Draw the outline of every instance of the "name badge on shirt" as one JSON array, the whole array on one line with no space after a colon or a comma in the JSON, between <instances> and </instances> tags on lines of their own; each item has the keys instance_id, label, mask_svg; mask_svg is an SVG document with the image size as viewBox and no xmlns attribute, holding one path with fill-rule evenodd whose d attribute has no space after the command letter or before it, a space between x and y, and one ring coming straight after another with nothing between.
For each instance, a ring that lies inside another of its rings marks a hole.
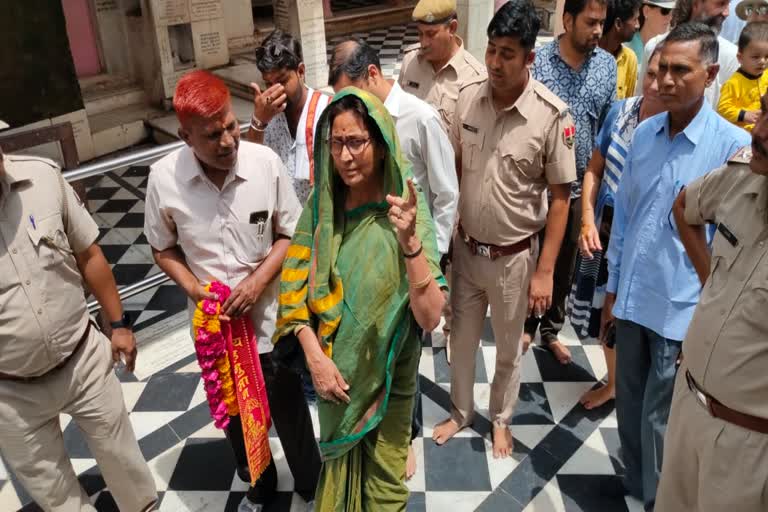
<instances>
[{"instance_id":1,"label":"name badge on shirt","mask_svg":"<svg viewBox=\"0 0 768 512\"><path fill-rule=\"evenodd\" d=\"M730 244L735 248L738 244L738 239L728 228L725 224L721 223L717 224L717 229Z\"/></svg>"},{"instance_id":2,"label":"name badge on shirt","mask_svg":"<svg viewBox=\"0 0 768 512\"><path fill-rule=\"evenodd\" d=\"M472 126L465 123L462 124L463 129L464 129L470 132L470 133L477 134L479 131L477 127Z\"/></svg>"}]
</instances>

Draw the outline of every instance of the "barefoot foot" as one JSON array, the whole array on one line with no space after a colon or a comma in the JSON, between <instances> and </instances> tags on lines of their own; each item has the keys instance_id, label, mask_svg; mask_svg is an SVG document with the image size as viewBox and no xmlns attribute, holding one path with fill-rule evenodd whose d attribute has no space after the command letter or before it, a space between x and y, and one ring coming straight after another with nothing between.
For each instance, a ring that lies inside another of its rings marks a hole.
<instances>
[{"instance_id":1,"label":"barefoot foot","mask_svg":"<svg viewBox=\"0 0 768 512\"><path fill-rule=\"evenodd\" d=\"M453 437L462 429L453 419L448 419L435 426L432 437L436 444L442 445Z\"/></svg>"},{"instance_id":2,"label":"barefoot foot","mask_svg":"<svg viewBox=\"0 0 768 512\"><path fill-rule=\"evenodd\" d=\"M526 333L524 333L521 338L522 348L522 353L523 355L527 353L533 340L533 338L530 334Z\"/></svg>"},{"instance_id":3,"label":"barefoot foot","mask_svg":"<svg viewBox=\"0 0 768 512\"><path fill-rule=\"evenodd\" d=\"M601 387L589 391L584 394L580 400L585 409L590 410L599 407L610 400L615 398L615 386L602 385Z\"/></svg>"},{"instance_id":4,"label":"barefoot foot","mask_svg":"<svg viewBox=\"0 0 768 512\"><path fill-rule=\"evenodd\" d=\"M569 350L563 343L558 340L548 343L549 349L560 364L565 365L570 364L572 360L571 354Z\"/></svg>"},{"instance_id":5,"label":"barefoot foot","mask_svg":"<svg viewBox=\"0 0 768 512\"><path fill-rule=\"evenodd\" d=\"M409 480L415 475L417 467L417 462L415 452L411 443L408 448L408 451L406 465L406 480Z\"/></svg>"},{"instance_id":6,"label":"barefoot foot","mask_svg":"<svg viewBox=\"0 0 768 512\"><path fill-rule=\"evenodd\" d=\"M512 435L507 425L498 425L494 424L493 429L493 454L494 458L507 458L511 456L514 444Z\"/></svg>"}]
</instances>

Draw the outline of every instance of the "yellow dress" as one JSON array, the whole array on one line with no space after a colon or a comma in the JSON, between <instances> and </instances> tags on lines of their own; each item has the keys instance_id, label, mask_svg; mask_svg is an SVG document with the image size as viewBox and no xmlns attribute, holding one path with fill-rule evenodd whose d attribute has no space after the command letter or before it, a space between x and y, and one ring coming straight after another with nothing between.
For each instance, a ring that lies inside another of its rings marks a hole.
<instances>
[{"instance_id":1,"label":"yellow dress","mask_svg":"<svg viewBox=\"0 0 768 512\"><path fill-rule=\"evenodd\" d=\"M748 124L743 121L744 112L760 110L760 99L768 89L768 69L759 77L750 76L740 69L730 77L730 79L723 84L717 110L719 114L729 121L749 131L753 130L754 124Z\"/></svg>"}]
</instances>

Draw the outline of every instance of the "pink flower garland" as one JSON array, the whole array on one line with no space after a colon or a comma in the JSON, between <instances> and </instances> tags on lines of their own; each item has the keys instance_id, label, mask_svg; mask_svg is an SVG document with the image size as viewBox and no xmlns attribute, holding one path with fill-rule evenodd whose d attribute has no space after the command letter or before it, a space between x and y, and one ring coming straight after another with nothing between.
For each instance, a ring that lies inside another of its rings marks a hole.
<instances>
[{"instance_id":1,"label":"pink flower garland","mask_svg":"<svg viewBox=\"0 0 768 512\"><path fill-rule=\"evenodd\" d=\"M195 346L198 362L202 370L202 376L205 392L216 428L223 429L228 426L230 413L237 414L236 401L234 408L231 403L235 398L232 392L231 375L222 375L216 368L229 368L228 362L223 361L227 356L226 342L221 330L221 325L219 319L222 304L227 300L231 292L227 286L219 282L215 282L206 286L206 290L217 295L217 300L205 299L199 302L193 318L193 325L195 329Z\"/></svg>"}]
</instances>

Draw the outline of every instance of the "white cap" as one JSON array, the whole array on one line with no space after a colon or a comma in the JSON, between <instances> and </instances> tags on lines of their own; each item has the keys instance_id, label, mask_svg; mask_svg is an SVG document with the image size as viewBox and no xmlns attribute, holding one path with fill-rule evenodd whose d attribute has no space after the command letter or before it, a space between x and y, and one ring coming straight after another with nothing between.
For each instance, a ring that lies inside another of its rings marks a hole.
<instances>
[{"instance_id":1,"label":"white cap","mask_svg":"<svg viewBox=\"0 0 768 512\"><path fill-rule=\"evenodd\" d=\"M643 2L644 4L656 6L662 8L672 9L674 8L676 3L674 0L672 1L645 0L644 0Z\"/></svg>"}]
</instances>

